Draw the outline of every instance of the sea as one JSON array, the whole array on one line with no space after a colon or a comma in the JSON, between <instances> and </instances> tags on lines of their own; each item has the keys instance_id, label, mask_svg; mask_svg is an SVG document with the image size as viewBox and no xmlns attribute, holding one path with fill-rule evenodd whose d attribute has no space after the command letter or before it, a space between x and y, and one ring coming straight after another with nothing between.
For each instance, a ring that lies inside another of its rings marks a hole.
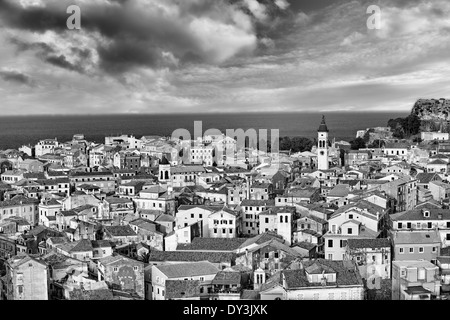
<instances>
[{"instance_id":1,"label":"sea","mask_svg":"<svg viewBox=\"0 0 450 320\"><path fill-rule=\"evenodd\" d=\"M225 133L227 129L257 129L267 129L270 135L270 129L278 129L281 137L293 137L298 136L312 138L317 137L317 130L322 118L322 113L241 113L239 114L161 114L153 115L149 114L141 115L134 114L66 116L57 115L35 116L8 116L0 117L0 150L11 149L16 149L23 145L34 144L42 139L55 138L62 142L71 140L74 134L84 134L86 140L103 143L105 136L127 134L131 134L138 138L145 135L171 136L175 129L187 129L194 135L194 121L202 121L202 133L209 129L217 129ZM372 127L386 126L389 119L408 116L408 113L362 113L356 113L343 112L339 113L325 113L330 139L345 140L349 141L355 138L357 131Z\"/></svg>"}]
</instances>

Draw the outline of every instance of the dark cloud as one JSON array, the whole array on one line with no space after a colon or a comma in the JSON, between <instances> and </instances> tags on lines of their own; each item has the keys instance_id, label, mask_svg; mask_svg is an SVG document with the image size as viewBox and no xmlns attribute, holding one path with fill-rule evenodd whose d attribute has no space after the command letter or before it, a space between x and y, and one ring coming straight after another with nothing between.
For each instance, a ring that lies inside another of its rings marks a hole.
<instances>
[{"instance_id":1,"label":"dark cloud","mask_svg":"<svg viewBox=\"0 0 450 320\"><path fill-rule=\"evenodd\" d=\"M66 10L61 7L57 10L53 9L37 7L29 7L25 9L20 6L19 1L13 2L6 0L0 0L0 16L1 20L11 27L29 30L35 32L39 32L49 30L63 30L67 28L66 25L67 17Z\"/></svg>"},{"instance_id":2,"label":"dark cloud","mask_svg":"<svg viewBox=\"0 0 450 320\"><path fill-rule=\"evenodd\" d=\"M45 59L45 61L49 63L58 67L73 71L81 72L82 71L81 68L69 62L65 56L64 55L60 55L58 56L50 56Z\"/></svg>"},{"instance_id":3,"label":"dark cloud","mask_svg":"<svg viewBox=\"0 0 450 320\"><path fill-rule=\"evenodd\" d=\"M12 37L8 40L13 44L14 44L19 51L35 50L41 54L45 54L45 56L54 52L54 49L49 45L43 42L39 42L29 43L21 40L17 38Z\"/></svg>"},{"instance_id":4,"label":"dark cloud","mask_svg":"<svg viewBox=\"0 0 450 320\"><path fill-rule=\"evenodd\" d=\"M113 73L122 72L130 68L144 66L155 68L166 67L167 62L161 52L169 52L182 63L220 63L229 57L223 57L220 52L231 51L230 56L237 55L241 52L252 52L249 48L256 47L249 38L243 40L242 35L255 36L255 38L278 37L277 28L279 21L286 21L278 18L285 13L271 0L257 0L265 7L269 20L262 23L246 7L243 0L224 0L216 1L204 0L188 1L170 0L162 1L163 6L145 4L127 0L114 0L109 4L97 2L85 2L62 0L49 0L44 7L34 6L22 7L18 1L0 0L0 19L6 26L41 33L51 30L61 35L76 31L66 29L66 22L69 15L65 12L69 5L78 4L81 9L81 24L83 31L88 33L97 32L109 41L97 41L96 48L100 59L99 65L104 71ZM72 70L83 69L68 63L66 57L62 57L50 47L45 47L45 44L16 43L20 50L38 49L44 61ZM231 33L224 35L230 37L229 43L223 42L223 50L219 48L210 49L203 41L204 34L190 28L191 22L196 19L205 24L204 31L213 34L209 29ZM248 17L253 30L245 30L246 22L236 20L244 18L235 16L236 11L244 12ZM74 50L75 60L82 61L90 57L89 53ZM170 6L177 8L176 14ZM235 29L228 30L229 26Z\"/></svg>"},{"instance_id":5,"label":"dark cloud","mask_svg":"<svg viewBox=\"0 0 450 320\"><path fill-rule=\"evenodd\" d=\"M0 78L1 78L5 81L12 82L29 85L33 85L30 77L20 72L16 71L0 70Z\"/></svg>"}]
</instances>

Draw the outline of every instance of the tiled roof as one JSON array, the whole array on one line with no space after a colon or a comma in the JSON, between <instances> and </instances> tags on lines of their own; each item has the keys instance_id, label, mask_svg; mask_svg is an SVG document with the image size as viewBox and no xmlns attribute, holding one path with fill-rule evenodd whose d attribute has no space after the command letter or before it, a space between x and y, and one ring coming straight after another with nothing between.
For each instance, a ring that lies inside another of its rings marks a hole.
<instances>
[{"instance_id":1,"label":"tiled roof","mask_svg":"<svg viewBox=\"0 0 450 320\"><path fill-rule=\"evenodd\" d=\"M373 216L376 217L377 211L380 215L380 216L384 213L384 209L382 207L375 205L368 201L364 200L359 200L359 201L355 203L351 203L342 207L335 211L335 213L330 217L333 218L345 212L354 208L362 210L361 212L367 211L369 213Z\"/></svg>"},{"instance_id":2,"label":"tiled roof","mask_svg":"<svg viewBox=\"0 0 450 320\"><path fill-rule=\"evenodd\" d=\"M216 275L212 282L213 285L240 285L241 281L241 273L239 272L219 271Z\"/></svg>"},{"instance_id":3,"label":"tiled roof","mask_svg":"<svg viewBox=\"0 0 450 320\"><path fill-rule=\"evenodd\" d=\"M427 165L448 165L448 162L445 161L440 159L435 159L437 160L434 160L428 163Z\"/></svg>"},{"instance_id":4,"label":"tiled roof","mask_svg":"<svg viewBox=\"0 0 450 320\"><path fill-rule=\"evenodd\" d=\"M275 201L274 199L266 200L250 200L246 199L242 201L240 205L241 207L244 206L260 207L267 206L273 206L275 205Z\"/></svg>"},{"instance_id":5,"label":"tiled roof","mask_svg":"<svg viewBox=\"0 0 450 320\"><path fill-rule=\"evenodd\" d=\"M184 263L177 264L173 264L156 266L161 272L169 278L176 278L193 277L197 276L217 274L219 271L219 269L209 262L205 261L200 262Z\"/></svg>"},{"instance_id":6,"label":"tiled roof","mask_svg":"<svg viewBox=\"0 0 450 320\"><path fill-rule=\"evenodd\" d=\"M247 239L237 238L205 238L197 237L192 240L190 244L178 244L177 250L190 251L229 251L229 252L237 250Z\"/></svg>"},{"instance_id":7,"label":"tiled roof","mask_svg":"<svg viewBox=\"0 0 450 320\"><path fill-rule=\"evenodd\" d=\"M426 220L450 220L450 210L437 208L433 206L428 205L421 207L423 208L410 210L403 213L396 214L395 216L391 216L392 221L416 221L421 220L419 221ZM424 211L429 211L429 217L424 217Z\"/></svg>"},{"instance_id":8,"label":"tiled roof","mask_svg":"<svg viewBox=\"0 0 450 320\"><path fill-rule=\"evenodd\" d=\"M232 262L235 258L235 254L230 252L215 252L193 251L161 251L151 250L149 261L158 261L165 262L163 261L182 262L191 262L208 261L214 263Z\"/></svg>"},{"instance_id":9,"label":"tiled roof","mask_svg":"<svg viewBox=\"0 0 450 320\"><path fill-rule=\"evenodd\" d=\"M309 198L316 193L319 189L317 188L312 188L308 187L303 189L299 188L295 188L288 190L285 191L284 196L290 197L294 197Z\"/></svg>"},{"instance_id":10,"label":"tiled roof","mask_svg":"<svg viewBox=\"0 0 450 320\"><path fill-rule=\"evenodd\" d=\"M104 227L106 232L110 234L111 236L116 237L132 236L136 236L136 234L132 228L128 225L124 226L106 226Z\"/></svg>"},{"instance_id":11,"label":"tiled roof","mask_svg":"<svg viewBox=\"0 0 450 320\"><path fill-rule=\"evenodd\" d=\"M432 179L438 174L434 173L419 173L415 178L417 179L419 183L423 183L426 184L432 181Z\"/></svg>"},{"instance_id":12,"label":"tiled roof","mask_svg":"<svg viewBox=\"0 0 450 320\"><path fill-rule=\"evenodd\" d=\"M282 273L286 280L287 289L292 289L306 287L314 287L318 285L318 283L310 283L305 272L310 269L315 275L317 270L321 270L320 275L323 271L331 273L336 273L336 283L330 283L331 286L359 286L363 287L363 283L361 277L356 269L355 264L351 261L348 262L319 259L314 261L305 261L303 264L305 269L293 270L284 270ZM348 266L345 264L348 263Z\"/></svg>"},{"instance_id":13,"label":"tiled roof","mask_svg":"<svg viewBox=\"0 0 450 320\"><path fill-rule=\"evenodd\" d=\"M68 210L66 211L62 211L58 214L60 214L65 217L73 216L77 216L77 213L73 210Z\"/></svg>"},{"instance_id":14,"label":"tiled roof","mask_svg":"<svg viewBox=\"0 0 450 320\"><path fill-rule=\"evenodd\" d=\"M387 239L375 238L377 239L349 239L348 238L347 243L350 248L383 248L390 247L390 241L391 240Z\"/></svg>"},{"instance_id":15,"label":"tiled roof","mask_svg":"<svg viewBox=\"0 0 450 320\"><path fill-rule=\"evenodd\" d=\"M167 214L162 214L156 218L155 221L158 222L173 222L175 221L175 217L171 215Z\"/></svg>"},{"instance_id":16,"label":"tiled roof","mask_svg":"<svg viewBox=\"0 0 450 320\"><path fill-rule=\"evenodd\" d=\"M95 241L91 241L92 247L95 248L103 248L112 247L112 245L110 241L106 240L93 240Z\"/></svg>"},{"instance_id":17,"label":"tiled roof","mask_svg":"<svg viewBox=\"0 0 450 320\"><path fill-rule=\"evenodd\" d=\"M0 203L0 207L4 208L6 207L10 207L22 205L38 204L40 200L24 197L26 196L18 195L16 196L10 200L2 201Z\"/></svg>"},{"instance_id":18,"label":"tiled roof","mask_svg":"<svg viewBox=\"0 0 450 320\"><path fill-rule=\"evenodd\" d=\"M241 296L240 300L260 300L260 296L259 291L253 290L243 290Z\"/></svg>"},{"instance_id":19,"label":"tiled roof","mask_svg":"<svg viewBox=\"0 0 450 320\"><path fill-rule=\"evenodd\" d=\"M210 211L211 212L217 211L207 206L203 205L182 205L178 207L178 211L183 211L198 208Z\"/></svg>"},{"instance_id":20,"label":"tiled roof","mask_svg":"<svg viewBox=\"0 0 450 320\"><path fill-rule=\"evenodd\" d=\"M309 242L299 242L294 245L295 246L305 249L309 251L317 247L317 245Z\"/></svg>"},{"instance_id":21,"label":"tiled roof","mask_svg":"<svg viewBox=\"0 0 450 320\"><path fill-rule=\"evenodd\" d=\"M93 247L90 240L86 240L84 239L77 242L70 251L71 252L83 252L92 251L93 249Z\"/></svg>"},{"instance_id":22,"label":"tiled roof","mask_svg":"<svg viewBox=\"0 0 450 320\"><path fill-rule=\"evenodd\" d=\"M414 232L407 231L403 231L395 232L394 236L393 241L395 245L404 244L432 244L441 242L439 234L437 230L429 231L419 231L415 230Z\"/></svg>"},{"instance_id":23,"label":"tiled roof","mask_svg":"<svg viewBox=\"0 0 450 320\"><path fill-rule=\"evenodd\" d=\"M165 282L166 292L165 297L167 300L174 299L187 298L200 297L200 281L196 280L166 280Z\"/></svg>"},{"instance_id":24,"label":"tiled roof","mask_svg":"<svg viewBox=\"0 0 450 320\"><path fill-rule=\"evenodd\" d=\"M113 173L108 171L104 171L106 172L73 172L69 175L72 177L78 177L95 176L113 176Z\"/></svg>"},{"instance_id":25,"label":"tiled roof","mask_svg":"<svg viewBox=\"0 0 450 320\"><path fill-rule=\"evenodd\" d=\"M340 184L338 185L337 185L329 192L328 197L344 197L348 196L350 190L348 185Z\"/></svg>"},{"instance_id":26,"label":"tiled roof","mask_svg":"<svg viewBox=\"0 0 450 320\"><path fill-rule=\"evenodd\" d=\"M269 249L269 251L271 251L270 249L274 249L278 251L280 250L283 251L292 257L300 257L300 255L298 252L287 245L276 240L276 239L272 239L255 247L249 249L248 251L251 252L255 252L262 249ZM244 254L246 253L242 253L240 254Z\"/></svg>"},{"instance_id":27,"label":"tiled roof","mask_svg":"<svg viewBox=\"0 0 450 320\"><path fill-rule=\"evenodd\" d=\"M275 233L269 231L256 236L246 240L240 247L241 248L245 248L253 244L258 245L262 244L271 240L274 239L282 243L284 243L285 242L282 236L279 235Z\"/></svg>"},{"instance_id":28,"label":"tiled roof","mask_svg":"<svg viewBox=\"0 0 450 320\"><path fill-rule=\"evenodd\" d=\"M114 197L108 197L104 200L110 204L119 204L128 203L132 203L132 200L124 198Z\"/></svg>"}]
</instances>

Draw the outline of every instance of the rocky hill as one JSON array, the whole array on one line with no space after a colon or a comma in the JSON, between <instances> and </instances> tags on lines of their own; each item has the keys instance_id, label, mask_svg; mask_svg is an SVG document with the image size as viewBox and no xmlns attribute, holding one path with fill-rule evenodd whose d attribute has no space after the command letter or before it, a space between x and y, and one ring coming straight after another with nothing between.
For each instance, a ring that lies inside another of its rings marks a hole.
<instances>
[{"instance_id":1,"label":"rocky hill","mask_svg":"<svg viewBox=\"0 0 450 320\"><path fill-rule=\"evenodd\" d=\"M445 99L419 99L415 104L412 110L411 114L416 114L422 122L422 130L427 131L434 131L441 130L445 132L449 132L450 128L450 100Z\"/></svg>"}]
</instances>

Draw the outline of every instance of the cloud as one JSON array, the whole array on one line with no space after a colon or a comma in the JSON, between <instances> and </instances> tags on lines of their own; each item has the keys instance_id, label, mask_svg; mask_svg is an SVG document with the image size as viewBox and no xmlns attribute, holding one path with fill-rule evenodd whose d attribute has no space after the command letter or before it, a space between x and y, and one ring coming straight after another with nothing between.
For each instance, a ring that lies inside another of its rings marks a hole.
<instances>
[{"instance_id":1,"label":"cloud","mask_svg":"<svg viewBox=\"0 0 450 320\"><path fill-rule=\"evenodd\" d=\"M254 22L251 16L243 12L238 4L228 4L224 1L194 0L181 2L176 0L108 1L94 0L90 2L62 0L48 0L42 7L39 1L24 0L22 4L9 0L0 0L0 19L11 28L44 34L51 32L58 41L69 46L68 40L73 40L75 31L67 30L66 23L68 16L65 11L68 5L76 4L80 6L82 14L82 34L86 36L94 46L100 60L98 66L107 72L123 72L131 68L142 66L157 68L163 68L175 61L186 62L221 64L243 54L252 54L257 47L258 39ZM73 70L83 70L82 66L71 65L69 60L77 60L83 65L85 57L80 56L79 52L65 53L54 49L57 41L53 41L53 46L47 42L41 41L52 48L46 51L57 51L57 55L43 56L43 60ZM241 5L246 3L251 12L259 19L266 20L265 6L254 0L242 0ZM171 52L174 59L167 60L162 52ZM26 43L25 46L32 47L34 43Z\"/></svg>"},{"instance_id":2,"label":"cloud","mask_svg":"<svg viewBox=\"0 0 450 320\"><path fill-rule=\"evenodd\" d=\"M275 0L275 3L280 9L285 10L290 6L290 3L286 0Z\"/></svg>"},{"instance_id":3,"label":"cloud","mask_svg":"<svg viewBox=\"0 0 450 320\"><path fill-rule=\"evenodd\" d=\"M15 70L6 70L2 69L1 71L0 69L0 78L4 80L5 81L19 83L19 84L32 85L32 81L30 77L27 75Z\"/></svg>"},{"instance_id":4,"label":"cloud","mask_svg":"<svg viewBox=\"0 0 450 320\"><path fill-rule=\"evenodd\" d=\"M365 37L364 36L364 35L358 32L353 32L352 34L347 37L341 42L341 46L347 46L352 45L359 40L360 40Z\"/></svg>"},{"instance_id":5,"label":"cloud","mask_svg":"<svg viewBox=\"0 0 450 320\"><path fill-rule=\"evenodd\" d=\"M448 19L443 19L450 14L450 4L445 1L396 0L382 2L382 31L368 30L366 26L368 0L279 1L275 0L139 0L21 0L0 0L0 59L4 71L14 71L32 79L39 79L39 85L31 90L16 76L2 74L2 107L5 113L48 113L205 112L355 110L408 110L418 97L443 97L450 89L448 53L450 49L450 31ZM82 10L82 30L72 32L66 29L67 4L79 4Z\"/></svg>"}]
</instances>

